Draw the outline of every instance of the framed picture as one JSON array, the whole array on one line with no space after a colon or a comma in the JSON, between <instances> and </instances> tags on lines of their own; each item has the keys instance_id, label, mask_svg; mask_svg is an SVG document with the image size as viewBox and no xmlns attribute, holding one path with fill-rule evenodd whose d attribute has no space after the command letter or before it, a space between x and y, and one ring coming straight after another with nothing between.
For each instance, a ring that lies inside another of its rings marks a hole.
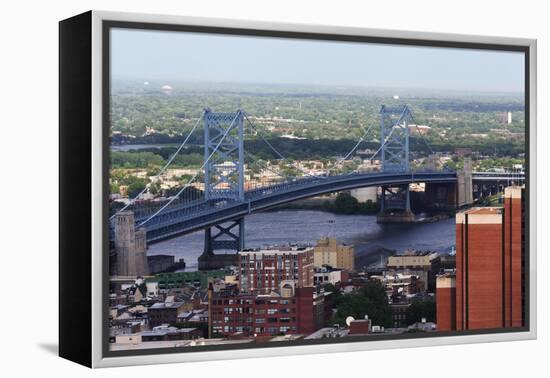
<instances>
[{"instance_id":1,"label":"framed picture","mask_svg":"<svg viewBox=\"0 0 550 378\"><path fill-rule=\"evenodd\" d=\"M528 339L536 338L536 40L459 35L89 11L60 22L60 356L91 367L191 361Z\"/></svg>"}]
</instances>

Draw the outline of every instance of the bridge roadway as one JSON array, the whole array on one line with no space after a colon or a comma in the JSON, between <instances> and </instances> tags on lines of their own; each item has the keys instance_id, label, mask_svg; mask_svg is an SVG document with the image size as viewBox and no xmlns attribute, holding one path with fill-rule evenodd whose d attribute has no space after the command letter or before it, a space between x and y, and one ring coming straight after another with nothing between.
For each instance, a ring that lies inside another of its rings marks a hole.
<instances>
[{"instance_id":1,"label":"bridge roadway","mask_svg":"<svg viewBox=\"0 0 550 378\"><path fill-rule=\"evenodd\" d=\"M186 234L229 221L237 219L252 213L297 200L329 193L371 186L384 186L417 183L456 183L456 173L448 171L438 172L382 173L354 174L324 177L300 178L293 181L258 189L252 190L246 192L244 201L225 201L199 202L183 206L169 207L144 225L147 231L147 243L151 244L180 235ZM137 226L147 218L136 218Z\"/></svg>"},{"instance_id":2,"label":"bridge roadway","mask_svg":"<svg viewBox=\"0 0 550 378\"><path fill-rule=\"evenodd\" d=\"M415 183L456 183L456 173L451 171L441 171L439 172L382 173L354 174L324 177L299 178L293 181L253 190L246 192L244 201L220 200L208 202L204 201L189 204L170 207L146 223L147 235L147 243L151 244L180 235L186 234L225 222L237 219L252 213L297 200L340 191L373 186L383 186ZM472 177L474 182L488 182L518 180L524 180L524 174L473 172ZM137 225L146 220L146 216L136 218Z\"/></svg>"}]
</instances>

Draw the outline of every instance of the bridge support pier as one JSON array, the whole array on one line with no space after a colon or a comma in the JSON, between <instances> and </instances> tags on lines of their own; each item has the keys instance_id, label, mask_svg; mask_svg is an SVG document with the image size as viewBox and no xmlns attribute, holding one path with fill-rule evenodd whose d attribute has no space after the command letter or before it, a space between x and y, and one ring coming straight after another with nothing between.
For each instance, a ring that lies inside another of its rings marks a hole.
<instances>
[{"instance_id":1,"label":"bridge support pier","mask_svg":"<svg viewBox=\"0 0 550 378\"><path fill-rule=\"evenodd\" d=\"M244 218L227 223L214 226L205 229L204 249L202 254L198 259L199 270L206 270L221 269L231 265L235 265L237 261L237 256L235 253L225 254L215 254L215 250L230 250L238 252L245 248L244 223Z\"/></svg>"},{"instance_id":2,"label":"bridge support pier","mask_svg":"<svg viewBox=\"0 0 550 378\"><path fill-rule=\"evenodd\" d=\"M377 216L377 223L409 223L414 222L415 217L411 210L409 185L402 185L404 186L392 187L383 186L380 201L380 212Z\"/></svg>"},{"instance_id":3,"label":"bridge support pier","mask_svg":"<svg viewBox=\"0 0 550 378\"><path fill-rule=\"evenodd\" d=\"M457 207L457 186L453 183L426 183L425 190L424 207L428 210L441 210L445 211L450 210L455 210Z\"/></svg>"},{"instance_id":4,"label":"bridge support pier","mask_svg":"<svg viewBox=\"0 0 550 378\"><path fill-rule=\"evenodd\" d=\"M464 166L462 170L457 171L457 177L456 204L458 208L472 205L474 201L473 196L473 188L472 171L471 160L468 156L464 160Z\"/></svg>"}]
</instances>

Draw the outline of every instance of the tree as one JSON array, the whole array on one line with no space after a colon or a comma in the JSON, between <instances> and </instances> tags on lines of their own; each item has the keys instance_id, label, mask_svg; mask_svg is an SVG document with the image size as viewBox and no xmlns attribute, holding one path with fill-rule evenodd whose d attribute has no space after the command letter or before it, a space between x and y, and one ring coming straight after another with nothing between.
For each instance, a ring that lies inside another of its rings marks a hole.
<instances>
[{"instance_id":1,"label":"tree","mask_svg":"<svg viewBox=\"0 0 550 378\"><path fill-rule=\"evenodd\" d=\"M436 322L436 306L435 301L430 299L428 300L424 300L413 302L409 307L406 312L406 321L408 325L410 325L421 321L423 317L428 322Z\"/></svg>"},{"instance_id":2,"label":"tree","mask_svg":"<svg viewBox=\"0 0 550 378\"><path fill-rule=\"evenodd\" d=\"M149 185L149 189L148 189L151 194L156 195L160 193L161 187L159 182L154 182Z\"/></svg>"},{"instance_id":3,"label":"tree","mask_svg":"<svg viewBox=\"0 0 550 378\"><path fill-rule=\"evenodd\" d=\"M388 303L386 293L384 288L380 282L376 280L370 280L361 288L351 293L345 294L341 296L336 307L337 311L333 318L333 322L339 324L345 324L345 320L349 315L357 319L363 319L367 314L372 321L372 324L387 327L391 327L391 310Z\"/></svg>"},{"instance_id":4,"label":"tree","mask_svg":"<svg viewBox=\"0 0 550 378\"><path fill-rule=\"evenodd\" d=\"M337 197L334 202L335 212L338 213L349 214L353 214L357 212L358 208L358 200L346 192L342 192L337 195Z\"/></svg>"},{"instance_id":5,"label":"tree","mask_svg":"<svg viewBox=\"0 0 550 378\"><path fill-rule=\"evenodd\" d=\"M129 176L133 178L128 185L128 196L129 198L133 198L139 194L145 187L147 183L147 180L138 178L133 176Z\"/></svg>"}]
</instances>

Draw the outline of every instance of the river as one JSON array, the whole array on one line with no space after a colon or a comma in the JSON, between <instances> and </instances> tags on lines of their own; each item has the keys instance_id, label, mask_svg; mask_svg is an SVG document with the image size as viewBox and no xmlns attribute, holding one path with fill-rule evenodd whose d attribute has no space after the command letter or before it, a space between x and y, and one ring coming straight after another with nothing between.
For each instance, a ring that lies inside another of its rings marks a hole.
<instances>
[{"instance_id":1,"label":"river","mask_svg":"<svg viewBox=\"0 0 550 378\"><path fill-rule=\"evenodd\" d=\"M322 211L302 210L279 210L252 214L246 217L245 222L246 248L254 248L269 245L283 245L291 243L314 245L318 239L325 237L336 237L339 243L353 244L355 246L356 266L358 268L380 261L380 256L388 255L388 250L401 252L407 249L430 250L443 253L450 252L455 243L455 219L450 218L431 223L397 224L377 224L375 215L338 215ZM167 254L185 259L187 271L197 270L197 258L201 255L203 248L204 232L198 232L151 245L148 250L148 255Z\"/></svg>"}]
</instances>

